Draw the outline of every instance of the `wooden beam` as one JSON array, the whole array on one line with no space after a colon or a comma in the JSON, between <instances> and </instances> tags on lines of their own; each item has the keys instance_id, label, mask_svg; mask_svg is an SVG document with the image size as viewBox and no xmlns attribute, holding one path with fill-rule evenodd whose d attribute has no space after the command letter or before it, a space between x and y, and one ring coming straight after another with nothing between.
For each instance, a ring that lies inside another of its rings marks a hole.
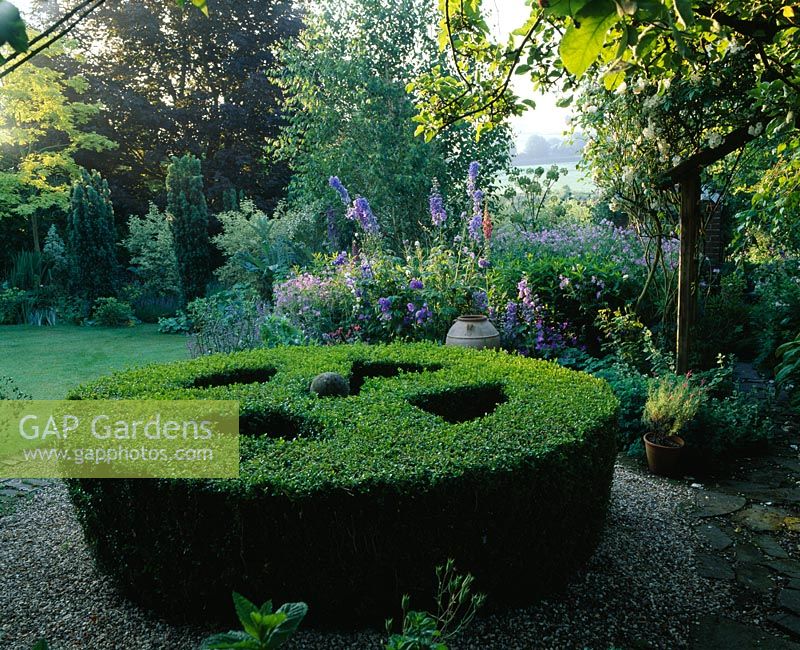
<instances>
[{"instance_id":1,"label":"wooden beam","mask_svg":"<svg viewBox=\"0 0 800 650\"><path fill-rule=\"evenodd\" d=\"M714 163L758 137L754 130L755 125L761 122L762 128L759 134L763 133L764 128L771 118L763 115L749 123L734 130L724 137L719 147L704 149L686 159L662 174L658 183L659 189L666 189L681 182L684 178L693 176L698 170Z\"/></svg>"},{"instance_id":2,"label":"wooden beam","mask_svg":"<svg viewBox=\"0 0 800 650\"><path fill-rule=\"evenodd\" d=\"M700 168L696 167L693 173L684 175L681 181L680 234L680 248L678 286L676 352L676 370L678 374L685 374L690 369L691 336L696 314L698 265L697 255L701 221L700 206Z\"/></svg>"}]
</instances>

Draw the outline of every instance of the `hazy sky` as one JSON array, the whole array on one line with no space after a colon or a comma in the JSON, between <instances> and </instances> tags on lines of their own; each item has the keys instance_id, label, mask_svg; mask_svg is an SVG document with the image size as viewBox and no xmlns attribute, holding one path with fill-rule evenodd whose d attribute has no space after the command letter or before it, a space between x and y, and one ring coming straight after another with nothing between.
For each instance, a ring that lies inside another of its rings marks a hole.
<instances>
[{"instance_id":1,"label":"hazy sky","mask_svg":"<svg viewBox=\"0 0 800 650\"><path fill-rule=\"evenodd\" d=\"M555 106L556 97L551 95L534 95L531 90L530 83L526 76L514 76L513 87L518 95L536 100L537 109L529 110L522 116L511 119L518 149L522 147L530 135L535 134L547 136L560 136L566 128L566 121L570 111ZM530 7L526 6L523 0L484 0L484 6L490 14L490 21L503 42L512 30L523 24L530 11ZM25 16L30 10L30 0L12 0ZM213 11L213 0L209 0L209 5Z\"/></svg>"}]
</instances>

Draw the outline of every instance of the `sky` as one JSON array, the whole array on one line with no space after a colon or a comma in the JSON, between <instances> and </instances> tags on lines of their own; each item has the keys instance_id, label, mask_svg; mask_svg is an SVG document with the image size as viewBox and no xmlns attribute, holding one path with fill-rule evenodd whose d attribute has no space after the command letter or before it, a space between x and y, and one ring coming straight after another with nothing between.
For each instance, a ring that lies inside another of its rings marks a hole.
<instances>
[{"instance_id":1,"label":"sky","mask_svg":"<svg viewBox=\"0 0 800 650\"><path fill-rule=\"evenodd\" d=\"M534 94L528 77L524 75L515 75L512 79L512 86L516 94L521 97L533 99L536 103L536 108L527 110L522 116L512 118L512 126L518 150L520 150L530 136L534 134L550 137L560 137L567 128L567 120L571 111L556 106L557 96L552 94ZM522 25L530 14L531 6L526 6L523 0L484 0L484 7L489 13L489 22L501 42L505 42L511 32Z\"/></svg>"},{"instance_id":2,"label":"sky","mask_svg":"<svg viewBox=\"0 0 800 650\"><path fill-rule=\"evenodd\" d=\"M550 137L560 137L566 129L569 110L556 107L556 96L550 94L542 95L533 93L529 79L525 76L515 76L512 82L516 94L524 98L534 99L537 108L527 110L522 116L512 118L511 122L517 149L522 150L527 139L534 134ZM530 11L530 7L525 5L524 0L484 0L484 6L489 14L489 21L499 39L503 42L507 39L509 33L524 23ZM29 14L31 0L12 0L26 18ZM213 0L209 0L209 4L213 9Z\"/></svg>"}]
</instances>

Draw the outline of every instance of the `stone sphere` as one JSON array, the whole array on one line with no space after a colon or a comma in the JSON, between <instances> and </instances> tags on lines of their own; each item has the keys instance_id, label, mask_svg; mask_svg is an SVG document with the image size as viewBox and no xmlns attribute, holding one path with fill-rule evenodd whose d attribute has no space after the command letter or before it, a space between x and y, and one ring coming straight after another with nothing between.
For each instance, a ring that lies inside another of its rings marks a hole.
<instances>
[{"instance_id":1,"label":"stone sphere","mask_svg":"<svg viewBox=\"0 0 800 650\"><path fill-rule=\"evenodd\" d=\"M340 374L332 372L325 372L318 375L312 380L310 390L322 397L334 396L339 397L345 397L349 395L350 389L348 380Z\"/></svg>"}]
</instances>

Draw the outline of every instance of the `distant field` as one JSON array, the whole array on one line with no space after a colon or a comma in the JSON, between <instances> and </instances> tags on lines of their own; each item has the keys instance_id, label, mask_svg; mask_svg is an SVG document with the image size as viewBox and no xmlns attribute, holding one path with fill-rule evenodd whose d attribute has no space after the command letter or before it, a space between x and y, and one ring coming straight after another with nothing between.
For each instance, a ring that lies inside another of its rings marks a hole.
<instances>
[{"instance_id":1,"label":"distant field","mask_svg":"<svg viewBox=\"0 0 800 650\"><path fill-rule=\"evenodd\" d=\"M556 164L561 168L567 168L568 174L560 178L555 185L555 189L562 190L568 187L575 195L588 195L594 192L595 186L589 177L582 172L577 170L576 167L579 160L572 161L552 163L553 162L527 166L520 166L519 169L533 169L540 166L548 169L551 165Z\"/></svg>"}]
</instances>

